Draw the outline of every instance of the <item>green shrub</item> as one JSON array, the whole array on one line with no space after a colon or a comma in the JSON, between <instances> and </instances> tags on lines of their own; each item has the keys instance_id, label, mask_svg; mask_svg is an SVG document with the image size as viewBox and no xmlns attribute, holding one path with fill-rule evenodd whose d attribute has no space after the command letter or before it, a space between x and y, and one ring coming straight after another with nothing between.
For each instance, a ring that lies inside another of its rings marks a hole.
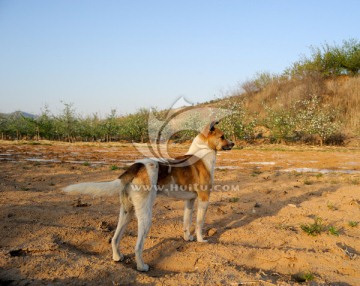
<instances>
[{"instance_id":1,"label":"green shrub","mask_svg":"<svg viewBox=\"0 0 360 286\"><path fill-rule=\"evenodd\" d=\"M304 57L300 60L296 62L289 68L285 72L286 75L297 78L304 78L316 74L326 77L344 75L344 74L351 75L359 74L360 68L360 42L355 39L345 40L341 46L334 44L333 46L326 43L319 47L311 47L311 53L310 57Z\"/></svg>"},{"instance_id":2,"label":"green shrub","mask_svg":"<svg viewBox=\"0 0 360 286\"><path fill-rule=\"evenodd\" d=\"M322 224L322 219L318 217L317 216L314 220L314 223L310 224L305 224L301 225L301 229L309 235L313 236L317 236L318 235L323 231L324 227Z\"/></svg>"}]
</instances>

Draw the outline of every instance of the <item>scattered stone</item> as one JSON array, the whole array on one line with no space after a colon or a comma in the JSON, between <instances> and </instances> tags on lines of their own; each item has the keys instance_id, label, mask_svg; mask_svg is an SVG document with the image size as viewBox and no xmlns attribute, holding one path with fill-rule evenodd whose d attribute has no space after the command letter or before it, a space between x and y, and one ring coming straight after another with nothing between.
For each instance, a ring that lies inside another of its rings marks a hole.
<instances>
[{"instance_id":1,"label":"scattered stone","mask_svg":"<svg viewBox=\"0 0 360 286\"><path fill-rule=\"evenodd\" d=\"M110 224L105 221L101 221L99 224L98 229L101 231L105 232L109 232L113 230L113 229Z\"/></svg>"},{"instance_id":2,"label":"scattered stone","mask_svg":"<svg viewBox=\"0 0 360 286\"><path fill-rule=\"evenodd\" d=\"M84 203L80 200L82 199L77 199L76 201L72 203L72 206L77 207L87 207L92 205L88 203Z\"/></svg>"},{"instance_id":3,"label":"scattered stone","mask_svg":"<svg viewBox=\"0 0 360 286\"><path fill-rule=\"evenodd\" d=\"M351 259L356 259L359 254L355 249L343 243L339 243L341 242L335 244L337 245L337 246L343 250L345 255Z\"/></svg>"},{"instance_id":4,"label":"scattered stone","mask_svg":"<svg viewBox=\"0 0 360 286\"><path fill-rule=\"evenodd\" d=\"M216 234L217 233L217 229L215 228L211 228L207 231L207 235L210 236L212 236Z\"/></svg>"},{"instance_id":5,"label":"scattered stone","mask_svg":"<svg viewBox=\"0 0 360 286\"><path fill-rule=\"evenodd\" d=\"M360 200L354 199L353 198L350 202L350 205L356 205L360 206Z\"/></svg>"},{"instance_id":6,"label":"scattered stone","mask_svg":"<svg viewBox=\"0 0 360 286\"><path fill-rule=\"evenodd\" d=\"M19 248L21 249L11 250L9 253L11 257L15 257L26 256L27 252L26 250Z\"/></svg>"},{"instance_id":7,"label":"scattered stone","mask_svg":"<svg viewBox=\"0 0 360 286\"><path fill-rule=\"evenodd\" d=\"M258 202L256 202L254 206L256 208L260 208L261 206L262 205Z\"/></svg>"}]
</instances>

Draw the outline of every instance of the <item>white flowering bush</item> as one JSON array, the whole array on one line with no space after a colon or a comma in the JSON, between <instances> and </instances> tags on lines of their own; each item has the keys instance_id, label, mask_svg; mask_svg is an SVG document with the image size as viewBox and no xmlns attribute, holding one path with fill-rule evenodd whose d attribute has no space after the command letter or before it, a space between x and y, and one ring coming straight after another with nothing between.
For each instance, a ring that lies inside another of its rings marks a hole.
<instances>
[{"instance_id":1,"label":"white flowering bush","mask_svg":"<svg viewBox=\"0 0 360 286\"><path fill-rule=\"evenodd\" d=\"M282 105L276 109L266 106L264 107L267 113L267 116L265 120L266 125L271 131L273 141L278 142L282 140L293 140L291 141L301 140L301 136L312 135L320 136L324 140L338 132L339 128L339 124L335 120L337 112L333 109L330 109L326 106L322 106L321 102L318 96L312 95L307 99L296 101L288 108L286 108Z\"/></svg>"},{"instance_id":2,"label":"white flowering bush","mask_svg":"<svg viewBox=\"0 0 360 286\"><path fill-rule=\"evenodd\" d=\"M339 128L339 126L335 119L337 113L335 109L331 109L327 106L321 106L320 100L318 96L311 96L310 99L303 100L295 103L296 121L296 131L302 132L308 134L317 134L321 136L323 140L337 132Z\"/></svg>"},{"instance_id":3,"label":"white flowering bush","mask_svg":"<svg viewBox=\"0 0 360 286\"><path fill-rule=\"evenodd\" d=\"M265 109L267 113L267 116L265 120L265 125L270 129L272 136L272 141L278 142L282 140L287 139L293 136L296 125L296 118L291 110L286 109L282 106L278 109L273 109L265 105Z\"/></svg>"},{"instance_id":4,"label":"white flowering bush","mask_svg":"<svg viewBox=\"0 0 360 286\"><path fill-rule=\"evenodd\" d=\"M251 141L255 139L255 133L254 128L258 125L258 121L257 116L250 116L243 103L240 98L228 97L221 101L220 107L227 111L231 111L231 114L224 117L220 122L219 126L226 136L227 137L234 141L238 139L242 140Z\"/></svg>"}]
</instances>

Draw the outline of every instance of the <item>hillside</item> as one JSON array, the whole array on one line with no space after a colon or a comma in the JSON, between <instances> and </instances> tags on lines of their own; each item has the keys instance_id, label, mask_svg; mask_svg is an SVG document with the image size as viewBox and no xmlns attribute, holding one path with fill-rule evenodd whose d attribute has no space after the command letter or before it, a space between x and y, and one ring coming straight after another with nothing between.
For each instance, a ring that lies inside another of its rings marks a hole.
<instances>
[{"instance_id":1,"label":"hillside","mask_svg":"<svg viewBox=\"0 0 360 286\"><path fill-rule=\"evenodd\" d=\"M290 79L283 77L276 77L269 80L263 87L246 91L242 87L237 91L230 93L227 97L202 104L202 106L222 107L230 109L234 112L233 116L225 120L225 124L233 125L232 129L227 130L237 138L259 139L263 136L275 140L297 141L298 134L309 135L320 135L324 141L332 137L336 136L342 140L360 135L360 77L340 76L330 78L314 77L300 79ZM259 135L259 130L266 130L266 136ZM243 86L254 84L255 80L244 83ZM234 121L242 123L240 125L234 124Z\"/></svg>"}]
</instances>

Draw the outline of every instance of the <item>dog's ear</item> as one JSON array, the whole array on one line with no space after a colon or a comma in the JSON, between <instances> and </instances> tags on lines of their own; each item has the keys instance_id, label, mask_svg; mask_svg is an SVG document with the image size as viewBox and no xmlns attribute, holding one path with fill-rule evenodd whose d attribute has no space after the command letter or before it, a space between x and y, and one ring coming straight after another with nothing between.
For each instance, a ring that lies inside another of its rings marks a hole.
<instances>
[{"instance_id":1,"label":"dog's ear","mask_svg":"<svg viewBox=\"0 0 360 286\"><path fill-rule=\"evenodd\" d=\"M215 125L216 125L220 122L218 120L216 121L212 121L210 124L210 128L209 129L210 131L214 131L215 129Z\"/></svg>"}]
</instances>

